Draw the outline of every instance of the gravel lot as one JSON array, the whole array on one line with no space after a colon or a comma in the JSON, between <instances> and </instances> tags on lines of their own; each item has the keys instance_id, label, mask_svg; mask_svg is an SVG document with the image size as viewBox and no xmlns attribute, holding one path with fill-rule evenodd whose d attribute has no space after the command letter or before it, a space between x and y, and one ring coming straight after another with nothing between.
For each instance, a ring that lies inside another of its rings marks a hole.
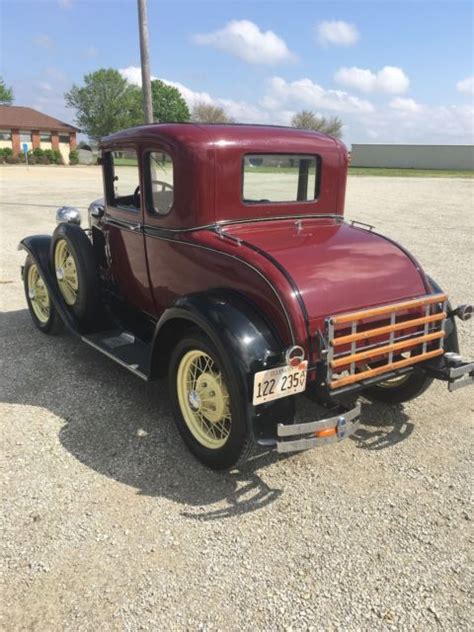
<instances>
[{"instance_id":1,"label":"gravel lot","mask_svg":"<svg viewBox=\"0 0 474 632\"><path fill-rule=\"evenodd\" d=\"M1 394L3 494L3 630L230 630L466 630L473 627L469 596L472 586L471 458L473 409L470 388L451 394L438 382L418 400L397 408L364 404L362 428L354 440L284 459L272 453L260 455L244 469L225 474L209 472L188 454L174 428L163 383L148 385L66 335L54 339L36 332L28 315L19 276L23 255L15 251L18 240L29 233L52 232L55 207L65 203L84 207L102 193L99 168L1 167ZM406 245L457 302L473 300L473 180L352 177L348 186L347 216L368 222ZM464 355L474 357L473 327L462 324L460 334Z\"/></svg>"}]
</instances>

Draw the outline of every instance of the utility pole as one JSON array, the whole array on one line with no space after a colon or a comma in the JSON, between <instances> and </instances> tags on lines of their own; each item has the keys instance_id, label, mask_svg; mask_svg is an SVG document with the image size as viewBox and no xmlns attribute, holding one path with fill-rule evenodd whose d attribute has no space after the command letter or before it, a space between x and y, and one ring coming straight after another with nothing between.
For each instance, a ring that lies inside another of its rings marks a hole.
<instances>
[{"instance_id":1,"label":"utility pole","mask_svg":"<svg viewBox=\"0 0 474 632\"><path fill-rule=\"evenodd\" d=\"M140 45L141 65L142 83L142 87L145 123L153 123L153 113L151 89L150 67L149 54L148 24L146 0L138 0L138 11L139 23Z\"/></svg>"}]
</instances>

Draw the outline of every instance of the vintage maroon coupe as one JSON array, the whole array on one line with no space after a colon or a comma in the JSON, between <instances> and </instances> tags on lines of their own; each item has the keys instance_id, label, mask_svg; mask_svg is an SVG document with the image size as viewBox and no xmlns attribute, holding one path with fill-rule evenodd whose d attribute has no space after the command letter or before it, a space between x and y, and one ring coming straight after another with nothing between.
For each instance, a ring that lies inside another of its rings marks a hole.
<instances>
[{"instance_id":1,"label":"vintage maroon coupe","mask_svg":"<svg viewBox=\"0 0 474 632\"><path fill-rule=\"evenodd\" d=\"M52 236L26 237L19 246L28 252L23 272L27 301L34 324L44 333L55 333L62 323L87 343L147 381L168 374L170 396L177 426L190 451L211 468L227 468L246 460L254 445L275 446L279 452L297 451L342 439L356 431L360 410L358 396L395 404L417 397L437 378L446 381L450 391L474 381L474 365L460 360L455 319L469 319L472 306L450 307L447 296L403 247L360 222L348 222L343 218L348 155L341 142L318 133L280 127L232 125L156 124L119 132L104 139L101 145L105 198L90 204L88 229L81 229L78 211L66 206L58 211L58 225ZM295 422L295 395L302 393L311 398L326 413L308 422Z\"/></svg>"}]
</instances>

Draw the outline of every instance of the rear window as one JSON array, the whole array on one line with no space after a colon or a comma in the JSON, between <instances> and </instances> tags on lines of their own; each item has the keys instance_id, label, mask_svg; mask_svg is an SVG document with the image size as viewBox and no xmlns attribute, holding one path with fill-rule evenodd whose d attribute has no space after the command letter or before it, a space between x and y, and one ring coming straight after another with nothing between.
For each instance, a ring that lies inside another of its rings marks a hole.
<instances>
[{"instance_id":1,"label":"rear window","mask_svg":"<svg viewBox=\"0 0 474 632\"><path fill-rule=\"evenodd\" d=\"M317 200L320 166L319 156L313 155L287 154L251 154L244 156L242 174L242 201L247 204L259 204L285 202L290 203Z\"/></svg>"}]
</instances>

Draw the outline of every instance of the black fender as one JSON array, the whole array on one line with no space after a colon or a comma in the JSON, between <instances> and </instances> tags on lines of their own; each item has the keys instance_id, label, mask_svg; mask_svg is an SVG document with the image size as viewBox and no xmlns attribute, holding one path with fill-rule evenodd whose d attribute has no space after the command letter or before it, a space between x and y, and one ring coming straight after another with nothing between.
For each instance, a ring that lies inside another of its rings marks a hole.
<instances>
[{"instance_id":1,"label":"black fender","mask_svg":"<svg viewBox=\"0 0 474 632\"><path fill-rule=\"evenodd\" d=\"M30 255L36 264L47 287L50 298L66 327L72 333L80 336L82 333L78 322L72 313L68 310L58 287L50 257L51 239L51 235L36 235L27 237L20 241L18 246L18 250L24 250Z\"/></svg>"},{"instance_id":2,"label":"black fender","mask_svg":"<svg viewBox=\"0 0 474 632\"><path fill-rule=\"evenodd\" d=\"M460 353L459 343L458 339L457 326L451 305L448 301L447 317L445 327L446 336L444 342L444 348L446 352L452 352L458 354ZM432 289L436 293L445 293L437 282L433 280L430 276L427 276L429 282Z\"/></svg>"},{"instance_id":3,"label":"black fender","mask_svg":"<svg viewBox=\"0 0 474 632\"><path fill-rule=\"evenodd\" d=\"M288 423L294 417L294 398L284 398L272 403L255 408L252 404L254 374L261 370L268 369L283 363L285 349L276 331L268 320L255 305L239 294L225 290L217 291L193 294L182 297L171 307L166 310L157 323L153 339L150 378L153 379L166 372L169 356L175 344L189 327L197 327L205 333L217 348L222 356L232 363L240 377L242 394L247 404L247 419L251 435L256 440L262 442L274 434L270 426L274 429L279 421Z\"/></svg>"}]
</instances>

